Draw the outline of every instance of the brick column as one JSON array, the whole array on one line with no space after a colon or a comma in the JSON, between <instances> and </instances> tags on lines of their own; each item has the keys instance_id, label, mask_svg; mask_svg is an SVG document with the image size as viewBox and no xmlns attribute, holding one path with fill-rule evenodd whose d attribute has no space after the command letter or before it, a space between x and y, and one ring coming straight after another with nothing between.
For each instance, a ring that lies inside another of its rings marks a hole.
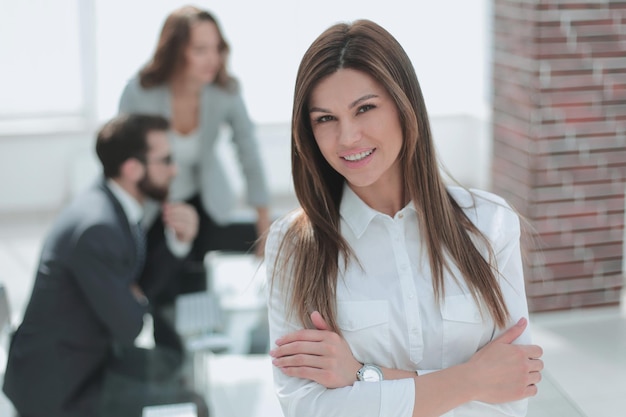
<instances>
[{"instance_id":1,"label":"brick column","mask_svg":"<svg viewBox=\"0 0 626 417\"><path fill-rule=\"evenodd\" d=\"M623 253L626 162L626 2L605 0L494 0L493 190L507 199L526 217L536 233L536 240L530 244L525 268L530 311L539 311L618 304L623 283L622 264Z\"/></svg>"}]
</instances>

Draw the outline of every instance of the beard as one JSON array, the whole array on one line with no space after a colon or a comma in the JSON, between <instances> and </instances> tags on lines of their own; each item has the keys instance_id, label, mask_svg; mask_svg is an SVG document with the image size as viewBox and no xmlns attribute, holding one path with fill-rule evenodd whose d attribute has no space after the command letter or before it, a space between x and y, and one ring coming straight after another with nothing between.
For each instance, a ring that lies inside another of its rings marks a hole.
<instances>
[{"instance_id":1,"label":"beard","mask_svg":"<svg viewBox=\"0 0 626 417\"><path fill-rule=\"evenodd\" d=\"M138 189L142 194L159 202L163 202L167 199L169 188L168 186L160 186L154 183L147 174L138 182Z\"/></svg>"}]
</instances>

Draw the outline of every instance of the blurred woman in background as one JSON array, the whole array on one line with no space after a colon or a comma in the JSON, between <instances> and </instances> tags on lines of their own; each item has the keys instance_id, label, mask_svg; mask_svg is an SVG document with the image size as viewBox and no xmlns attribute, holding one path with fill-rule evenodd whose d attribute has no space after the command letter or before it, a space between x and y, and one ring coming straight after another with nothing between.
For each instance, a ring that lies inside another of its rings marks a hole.
<instances>
[{"instance_id":1,"label":"blurred woman in background","mask_svg":"<svg viewBox=\"0 0 626 417\"><path fill-rule=\"evenodd\" d=\"M171 305L177 294L183 292L200 291L206 289L206 276L203 266L203 260L206 253L213 250L247 251L251 249L258 236L262 236L270 224L268 208L269 198L268 188L253 126L241 95L239 84L227 71L228 44L223 36L216 18L209 12L192 6L185 6L172 12L165 21L154 54L148 63L127 84L122 94L119 105L119 113L134 113L155 114L166 117L171 123L169 134L173 159L178 172L171 186L168 201L173 202L187 202L197 209L200 220L199 232L191 248L184 248L179 252L187 256L186 272L181 273L175 264L153 262L145 267L155 270L149 275L161 274L164 290L152 302L158 305ZM237 200L217 153L218 137L223 126L229 127L246 184L247 203L256 209L256 220L254 224L229 224ZM156 209L154 217L148 220L148 248L164 245L162 216L168 216L168 205L163 204L161 217ZM254 249L257 255L263 256L264 242L259 241Z\"/></svg>"}]
</instances>

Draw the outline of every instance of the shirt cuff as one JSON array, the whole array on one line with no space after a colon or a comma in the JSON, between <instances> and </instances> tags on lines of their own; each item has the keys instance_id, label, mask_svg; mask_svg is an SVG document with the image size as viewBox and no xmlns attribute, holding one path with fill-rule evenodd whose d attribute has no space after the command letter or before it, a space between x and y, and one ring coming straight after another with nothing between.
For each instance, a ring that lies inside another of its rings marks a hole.
<instances>
[{"instance_id":1,"label":"shirt cuff","mask_svg":"<svg viewBox=\"0 0 626 417\"><path fill-rule=\"evenodd\" d=\"M392 415L401 416L411 416L413 412L415 397L415 387L413 378L396 380L387 380L381 382L381 389L380 416L388 416Z\"/></svg>"},{"instance_id":2,"label":"shirt cuff","mask_svg":"<svg viewBox=\"0 0 626 417\"><path fill-rule=\"evenodd\" d=\"M418 370L415 372L419 375L417 376L425 375L438 371L437 369L429 370L420 370L422 369Z\"/></svg>"},{"instance_id":3,"label":"shirt cuff","mask_svg":"<svg viewBox=\"0 0 626 417\"><path fill-rule=\"evenodd\" d=\"M176 237L175 233L172 229L165 227L165 233L166 243L168 247L172 254L178 258L182 258L186 256L190 251L192 246L192 242L185 242L179 241Z\"/></svg>"}]
</instances>

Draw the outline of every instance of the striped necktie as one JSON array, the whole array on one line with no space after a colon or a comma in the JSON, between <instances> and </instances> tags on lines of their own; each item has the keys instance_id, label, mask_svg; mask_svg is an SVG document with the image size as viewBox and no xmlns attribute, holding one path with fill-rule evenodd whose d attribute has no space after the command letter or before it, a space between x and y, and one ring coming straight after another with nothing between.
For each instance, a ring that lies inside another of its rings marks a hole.
<instances>
[{"instance_id":1,"label":"striped necktie","mask_svg":"<svg viewBox=\"0 0 626 417\"><path fill-rule=\"evenodd\" d=\"M133 273L133 279L138 280L143 269L144 264L146 255L146 237L140 222L139 222L131 226L132 231L135 242L136 254L136 262L134 266Z\"/></svg>"}]
</instances>

